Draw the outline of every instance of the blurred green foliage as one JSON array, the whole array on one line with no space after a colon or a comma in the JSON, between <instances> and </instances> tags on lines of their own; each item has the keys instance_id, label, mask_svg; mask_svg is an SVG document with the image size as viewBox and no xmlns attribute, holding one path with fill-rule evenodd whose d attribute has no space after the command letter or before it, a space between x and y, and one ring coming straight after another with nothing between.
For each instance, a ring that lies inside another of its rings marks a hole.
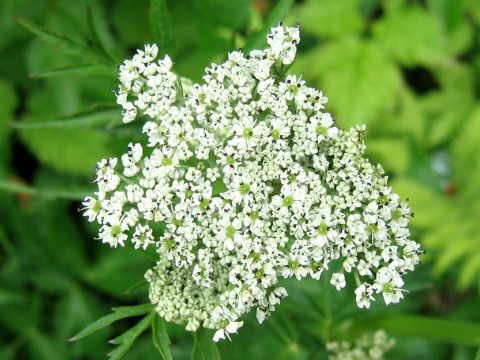
<instances>
[{"instance_id":1,"label":"blurred green foliage","mask_svg":"<svg viewBox=\"0 0 480 360\"><path fill-rule=\"evenodd\" d=\"M0 189L9 190L0 193L0 359L105 359L105 353L120 354L132 344L124 359L161 359L155 343L165 358L182 359L226 359L326 359L325 341L347 338L382 326L398 341L391 354L391 359L474 359L480 331L480 226L480 155L480 3L476 0L304 0L300 1L236 0L105 1L95 0L66 1L0 0ZM120 155L139 132L138 125L119 126L119 110L114 106L115 66L144 42L156 42L174 59L176 72L195 81L200 81L204 67L214 61L221 61L228 51L241 47L248 49L262 45L264 30L285 17L288 24L300 23L302 42L293 72L303 73L304 79L323 90L330 99L328 108L343 127L364 123L368 124L367 149L371 158L385 165L396 191L409 198L415 213L412 230L426 250L425 264L407 278L408 295L397 308L376 304L370 311L355 308L352 288L339 294L323 281L287 281L290 296L263 326L257 325L252 314L233 341L211 349L204 332L193 336L174 324L164 324L159 317L141 318L130 316L101 331L70 344L67 340L114 307L147 303L145 283L137 285L152 262L147 253L142 257L127 248L113 251L92 240L97 230L85 222L78 213L80 195L88 191L95 162L102 157ZM153 323L154 342L145 328L147 320ZM106 340L114 338L115 350Z\"/></svg>"}]
</instances>

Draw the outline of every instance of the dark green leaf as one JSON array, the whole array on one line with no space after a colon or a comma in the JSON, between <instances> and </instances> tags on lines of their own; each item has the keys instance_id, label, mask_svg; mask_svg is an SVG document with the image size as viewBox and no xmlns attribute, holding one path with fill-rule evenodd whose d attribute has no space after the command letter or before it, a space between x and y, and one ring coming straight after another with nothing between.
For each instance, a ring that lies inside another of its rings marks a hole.
<instances>
[{"instance_id":1,"label":"dark green leaf","mask_svg":"<svg viewBox=\"0 0 480 360\"><path fill-rule=\"evenodd\" d=\"M26 20L22 19L16 19L18 23L28 29L29 31L38 36L45 41L50 42L59 47L68 53L86 58L92 58L98 61L106 62L110 63L111 60L102 55L98 54L96 51L77 41L65 35L59 34L55 32L45 29Z\"/></svg>"},{"instance_id":2,"label":"dark green leaf","mask_svg":"<svg viewBox=\"0 0 480 360\"><path fill-rule=\"evenodd\" d=\"M117 62L116 61L107 50L103 44L101 40L94 22L92 10L90 6L88 4L87 9L87 22L90 39L89 39L96 50L107 58L113 61L113 62Z\"/></svg>"},{"instance_id":3,"label":"dark green leaf","mask_svg":"<svg viewBox=\"0 0 480 360\"><path fill-rule=\"evenodd\" d=\"M59 198L71 200L81 200L90 195L93 194L94 189L90 190L84 189L42 189L36 188L26 185L14 182L0 179L0 191L4 191L22 194L25 194L43 197L52 198Z\"/></svg>"},{"instance_id":4,"label":"dark green leaf","mask_svg":"<svg viewBox=\"0 0 480 360\"><path fill-rule=\"evenodd\" d=\"M153 340L156 348L158 349L164 360L173 360L170 349L170 342L168 334L166 328L166 323L165 319L156 314L153 320L152 324L153 336Z\"/></svg>"},{"instance_id":5,"label":"dark green leaf","mask_svg":"<svg viewBox=\"0 0 480 360\"><path fill-rule=\"evenodd\" d=\"M370 329L374 328L383 329L388 333L392 335L398 335L423 338L435 341L462 345L479 346L480 342L480 323L445 319L416 315L411 315L401 314L399 315L386 315L357 322L353 329Z\"/></svg>"},{"instance_id":6,"label":"dark green leaf","mask_svg":"<svg viewBox=\"0 0 480 360\"><path fill-rule=\"evenodd\" d=\"M217 348L216 344L212 339L211 332L203 328L201 328L194 333L194 346L192 356L192 360L220 360L221 358L220 354Z\"/></svg>"},{"instance_id":7,"label":"dark green leaf","mask_svg":"<svg viewBox=\"0 0 480 360\"><path fill-rule=\"evenodd\" d=\"M168 14L167 1L165 0L150 0L149 16L152 33L154 42L158 45L160 53L164 54L168 52L169 47L171 40L171 22L169 12Z\"/></svg>"},{"instance_id":8,"label":"dark green leaf","mask_svg":"<svg viewBox=\"0 0 480 360\"><path fill-rule=\"evenodd\" d=\"M118 107L110 105L104 105L102 106L96 106L84 111L73 114L55 118L54 120L39 120L27 119L20 122L14 122L6 125L10 127L20 129L51 129L84 128L110 125L113 123L121 123L121 115Z\"/></svg>"},{"instance_id":9,"label":"dark green leaf","mask_svg":"<svg viewBox=\"0 0 480 360\"><path fill-rule=\"evenodd\" d=\"M96 331L100 330L118 320L129 317L142 315L151 312L153 308L153 304L141 304L143 305L131 306L120 307L112 309L114 312L101 318L88 326L76 335L69 340L71 341L75 341L87 336Z\"/></svg>"},{"instance_id":10,"label":"dark green leaf","mask_svg":"<svg viewBox=\"0 0 480 360\"><path fill-rule=\"evenodd\" d=\"M295 0L281 0L276 3L271 11L268 15L261 30L257 33L254 34L249 38L245 47L245 51L249 51L255 49L260 49L266 46L265 40L267 35L272 27L276 26L279 22L283 20L292 6Z\"/></svg>"},{"instance_id":11,"label":"dark green leaf","mask_svg":"<svg viewBox=\"0 0 480 360\"><path fill-rule=\"evenodd\" d=\"M41 78L47 78L65 76L83 77L90 76L102 76L111 78L115 78L117 75L117 70L115 67L92 63L83 63L81 64L77 64L53 68L44 70L37 72L31 74L32 77Z\"/></svg>"},{"instance_id":12,"label":"dark green leaf","mask_svg":"<svg viewBox=\"0 0 480 360\"><path fill-rule=\"evenodd\" d=\"M115 349L108 354L109 358L113 360L117 360L123 357L123 356L133 344L140 334L147 329L150 325L154 316L157 314L153 312L143 318L139 323L118 337L108 342L110 343L118 345Z\"/></svg>"}]
</instances>

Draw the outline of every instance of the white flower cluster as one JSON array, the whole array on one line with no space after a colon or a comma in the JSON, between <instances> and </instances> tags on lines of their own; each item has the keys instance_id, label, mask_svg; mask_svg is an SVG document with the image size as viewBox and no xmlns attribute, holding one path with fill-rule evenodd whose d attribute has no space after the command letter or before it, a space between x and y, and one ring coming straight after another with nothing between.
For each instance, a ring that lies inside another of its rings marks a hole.
<instances>
[{"instance_id":1,"label":"white flower cluster","mask_svg":"<svg viewBox=\"0 0 480 360\"><path fill-rule=\"evenodd\" d=\"M248 55L234 50L221 65L213 64L207 68L203 83L190 86L187 90L178 76L172 72L172 62L168 56L159 60L157 47L148 45L120 67L120 85L117 91L117 99L124 109L124 123L130 122L140 115L149 115L142 129L148 138L148 145L131 144L119 165L117 159L102 160L97 167L98 192L85 200L85 215L102 225L98 238L114 247L132 241L135 248L156 247L160 259L155 267L145 274L150 286L150 299L161 316L167 320L185 324L187 329L194 331L201 326L216 329L215 340L227 337L242 325L241 316L255 307L259 323L264 320L288 292L277 285L280 278L311 276L317 280L333 261L340 259L342 270L332 276L331 283L339 290L346 285L345 273L354 273L357 283L355 292L358 306L368 308L376 293L382 293L386 303L397 303L402 297L403 275L419 262L419 244L409 239L408 223L412 211L388 186L383 170L362 157L365 149L362 139L365 127L356 127L346 131L337 128L330 114L322 110L327 99L320 90L306 86L301 77L286 74L295 57L299 36L298 28L279 26L273 29L267 39L268 49L251 51Z\"/></svg>"},{"instance_id":2,"label":"white flower cluster","mask_svg":"<svg viewBox=\"0 0 480 360\"><path fill-rule=\"evenodd\" d=\"M329 352L329 360L383 360L385 354L393 348L395 344L394 340L388 337L386 332L382 330L379 330L372 334L368 333L363 335L353 343L345 341L333 342L327 344L327 349Z\"/></svg>"}]
</instances>

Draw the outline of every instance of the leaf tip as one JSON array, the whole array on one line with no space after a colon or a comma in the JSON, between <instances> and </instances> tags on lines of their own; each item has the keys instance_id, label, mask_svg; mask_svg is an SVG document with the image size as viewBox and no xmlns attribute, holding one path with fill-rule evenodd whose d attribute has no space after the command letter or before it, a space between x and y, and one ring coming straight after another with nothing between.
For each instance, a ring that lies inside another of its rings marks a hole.
<instances>
[{"instance_id":1,"label":"leaf tip","mask_svg":"<svg viewBox=\"0 0 480 360\"><path fill-rule=\"evenodd\" d=\"M73 342L77 340L76 337L71 337L73 338L68 339L68 342Z\"/></svg>"}]
</instances>

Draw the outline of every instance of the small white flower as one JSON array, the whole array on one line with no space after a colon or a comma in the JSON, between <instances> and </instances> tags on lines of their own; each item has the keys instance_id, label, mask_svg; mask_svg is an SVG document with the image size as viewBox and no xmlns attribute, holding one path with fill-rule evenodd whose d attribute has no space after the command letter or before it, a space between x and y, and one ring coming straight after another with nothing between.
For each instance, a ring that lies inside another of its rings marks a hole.
<instances>
[{"instance_id":1,"label":"small white flower","mask_svg":"<svg viewBox=\"0 0 480 360\"><path fill-rule=\"evenodd\" d=\"M340 290L346 286L346 284L345 277L343 273L334 273L331 278L330 283L338 290Z\"/></svg>"}]
</instances>

